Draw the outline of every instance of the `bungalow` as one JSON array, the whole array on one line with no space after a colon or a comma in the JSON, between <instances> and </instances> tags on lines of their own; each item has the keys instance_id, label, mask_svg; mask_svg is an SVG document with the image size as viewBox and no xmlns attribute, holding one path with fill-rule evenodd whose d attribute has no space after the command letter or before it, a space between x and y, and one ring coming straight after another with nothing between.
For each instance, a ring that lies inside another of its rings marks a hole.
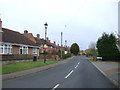
<instances>
[{"instance_id":1,"label":"bungalow","mask_svg":"<svg viewBox=\"0 0 120 90\"><path fill-rule=\"evenodd\" d=\"M3 39L0 39L0 53L1 55L8 54L28 54L32 55L37 54L38 56L39 52L39 47L32 41L27 38L22 34L16 31L10 30L11 29L2 28L2 22L0 18L0 37Z\"/></svg>"},{"instance_id":2,"label":"bungalow","mask_svg":"<svg viewBox=\"0 0 120 90\"><path fill-rule=\"evenodd\" d=\"M37 44L35 45L38 45L40 49L40 53L43 53L44 52L44 48L45 40L42 38L40 38L40 34L37 34L37 37L35 37L31 34L33 33L29 33L28 30L25 30L23 34L26 38L27 36L27 38L35 43ZM46 52L50 55L56 55L57 53L57 46L55 40L54 43L51 43L49 39L48 38L47 36L46 45Z\"/></svg>"}]
</instances>

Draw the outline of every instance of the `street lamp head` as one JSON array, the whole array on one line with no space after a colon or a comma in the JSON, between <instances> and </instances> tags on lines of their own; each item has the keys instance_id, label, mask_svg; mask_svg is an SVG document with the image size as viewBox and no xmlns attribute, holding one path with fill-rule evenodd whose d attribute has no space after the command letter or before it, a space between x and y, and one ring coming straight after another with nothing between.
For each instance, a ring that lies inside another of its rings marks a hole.
<instances>
[{"instance_id":1,"label":"street lamp head","mask_svg":"<svg viewBox=\"0 0 120 90\"><path fill-rule=\"evenodd\" d=\"M46 27L48 26L47 22L43 25Z\"/></svg>"},{"instance_id":2,"label":"street lamp head","mask_svg":"<svg viewBox=\"0 0 120 90\"><path fill-rule=\"evenodd\" d=\"M46 30L48 25L47 23L47 21L44 25L45 27Z\"/></svg>"}]
</instances>

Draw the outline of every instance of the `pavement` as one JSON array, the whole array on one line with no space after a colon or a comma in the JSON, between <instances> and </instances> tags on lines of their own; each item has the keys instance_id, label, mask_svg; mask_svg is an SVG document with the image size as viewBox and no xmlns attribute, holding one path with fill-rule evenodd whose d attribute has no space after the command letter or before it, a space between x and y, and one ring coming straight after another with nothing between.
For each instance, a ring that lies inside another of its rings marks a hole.
<instances>
[{"instance_id":1,"label":"pavement","mask_svg":"<svg viewBox=\"0 0 120 90\"><path fill-rule=\"evenodd\" d=\"M120 62L116 62L106 61L102 61L98 62L91 62L98 68L99 68L100 71L108 78L118 87L120 87L120 79L119 81L120 73Z\"/></svg>"},{"instance_id":2,"label":"pavement","mask_svg":"<svg viewBox=\"0 0 120 90\"><path fill-rule=\"evenodd\" d=\"M116 88L116 86L105 76L92 64L89 60L82 56L76 56L70 59L71 60L66 60L67 62L66 64L65 62L61 64L47 70L41 71L42 72L37 72L32 74L26 75L16 78L7 80L3 80L2 84L3 88L51 88L53 90L59 88L92 88Z\"/></svg>"},{"instance_id":3,"label":"pavement","mask_svg":"<svg viewBox=\"0 0 120 90\"><path fill-rule=\"evenodd\" d=\"M2 81L5 80L11 79L19 77L26 75L27 75L39 72L52 68L54 68L55 67L63 64L66 63L74 57L75 56L65 59L67 60L59 61L58 63L47 65L48 66L39 67L31 69L21 71L13 73L1 75L0 76L2 76Z\"/></svg>"}]
</instances>

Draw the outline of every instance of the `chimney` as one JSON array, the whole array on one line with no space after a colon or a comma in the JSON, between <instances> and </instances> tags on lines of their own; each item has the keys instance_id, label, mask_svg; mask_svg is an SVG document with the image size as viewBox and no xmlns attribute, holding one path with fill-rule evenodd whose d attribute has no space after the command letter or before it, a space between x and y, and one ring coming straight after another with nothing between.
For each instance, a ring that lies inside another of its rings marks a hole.
<instances>
[{"instance_id":1,"label":"chimney","mask_svg":"<svg viewBox=\"0 0 120 90\"><path fill-rule=\"evenodd\" d=\"M26 30L24 30L24 34L27 33L29 32Z\"/></svg>"},{"instance_id":2,"label":"chimney","mask_svg":"<svg viewBox=\"0 0 120 90\"><path fill-rule=\"evenodd\" d=\"M50 40L47 41L50 42Z\"/></svg>"},{"instance_id":3,"label":"chimney","mask_svg":"<svg viewBox=\"0 0 120 90\"><path fill-rule=\"evenodd\" d=\"M41 39L40 38L40 34L37 34L37 38Z\"/></svg>"},{"instance_id":4,"label":"chimney","mask_svg":"<svg viewBox=\"0 0 120 90\"><path fill-rule=\"evenodd\" d=\"M0 17L0 30L2 30L2 22Z\"/></svg>"},{"instance_id":5,"label":"chimney","mask_svg":"<svg viewBox=\"0 0 120 90\"><path fill-rule=\"evenodd\" d=\"M56 42L54 41L55 46L56 44Z\"/></svg>"},{"instance_id":6,"label":"chimney","mask_svg":"<svg viewBox=\"0 0 120 90\"><path fill-rule=\"evenodd\" d=\"M47 41L49 40L48 36L47 39L46 37Z\"/></svg>"}]
</instances>

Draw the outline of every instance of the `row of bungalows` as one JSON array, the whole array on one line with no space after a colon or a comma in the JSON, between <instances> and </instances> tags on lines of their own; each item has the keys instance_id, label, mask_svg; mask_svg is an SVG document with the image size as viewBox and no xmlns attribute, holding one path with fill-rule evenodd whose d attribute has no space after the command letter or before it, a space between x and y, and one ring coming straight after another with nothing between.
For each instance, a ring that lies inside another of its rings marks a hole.
<instances>
[{"instance_id":1,"label":"row of bungalows","mask_svg":"<svg viewBox=\"0 0 120 90\"><path fill-rule=\"evenodd\" d=\"M20 33L16 31L5 28L2 28L2 22L0 18L0 56L3 56L0 59L0 60L4 61L11 60L20 60L33 59L33 57L34 55L40 57L40 52L41 54L44 50L43 45L44 47L45 40L40 38L39 36L41 35L37 34L37 37L35 37L31 34L33 33L28 33L27 29L26 31L25 29L24 33ZM50 40L47 39L47 47L46 51L50 54L52 55L57 53L57 45L55 43L51 43Z\"/></svg>"},{"instance_id":2,"label":"row of bungalows","mask_svg":"<svg viewBox=\"0 0 120 90\"><path fill-rule=\"evenodd\" d=\"M42 56L39 58L44 58L43 55L45 49L44 48L45 40L42 38L40 38L40 34L36 34L38 35L35 37L31 34L33 33L28 33L28 30L25 30L23 35L35 43L36 43L37 46L39 46L39 54ZM55 40L54 43L51 43L49 39L48 38L47 36L46 43L46 49L47 55L50 59L51 56L51 58L56 55L58 50L58 45L57 47Z\"/></svg>"},{"instance_id":3,"label":"row of bungalows","mask_svg":"<svg viewBox=\"0 0 120 90\"><path fill-rule=\"evenodd\" d=\"M22 59L30 59L34 56L32 55L39 55L39 46L38 46L33 42L20 33L9 29L3 28L2 28L1 32L0 32L2 36L2 38L0 42L0 53L2 56L2 60L12 60L17 59L15 60Z\"/></svg>"}]
</instances>

